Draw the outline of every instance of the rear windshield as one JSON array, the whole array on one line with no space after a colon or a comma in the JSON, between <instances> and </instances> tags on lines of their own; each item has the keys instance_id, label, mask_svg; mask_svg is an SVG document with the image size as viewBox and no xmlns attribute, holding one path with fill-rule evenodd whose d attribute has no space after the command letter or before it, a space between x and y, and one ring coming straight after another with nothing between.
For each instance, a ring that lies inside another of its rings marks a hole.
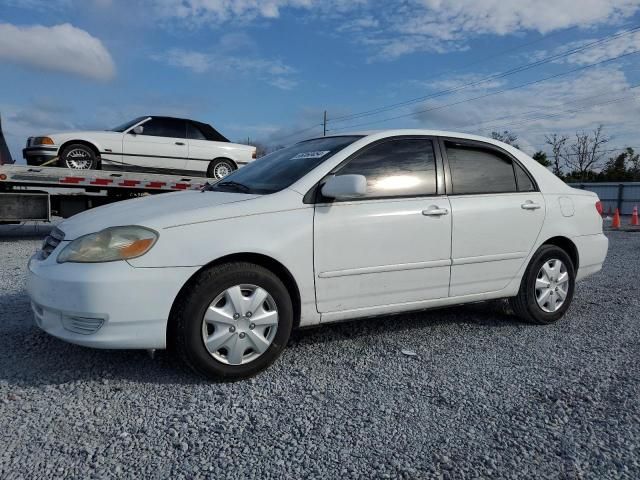
<instances>
[{"instance_id":1,"label":"rear windshield","mask_svg":"<svg viewBox=\"0 0 640 480\"><path fill-rule=\"evenodd\" d=\"M227 176L212 186L211 190L224 191L237 191L245 193L264 194L274 193L290 186L333 155L362 137L358 136L337 136L304 141L277 151L258 159Z\"/></svg>"}]
</instances>

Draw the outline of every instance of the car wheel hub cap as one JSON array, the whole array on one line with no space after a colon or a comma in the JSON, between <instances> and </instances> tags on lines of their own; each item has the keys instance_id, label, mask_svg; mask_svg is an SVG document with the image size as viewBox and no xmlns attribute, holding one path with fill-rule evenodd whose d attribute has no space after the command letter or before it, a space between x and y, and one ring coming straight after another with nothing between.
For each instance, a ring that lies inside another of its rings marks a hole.
<instances>
[{"instance_id":1,"label":"car wheel hub cap","mask_svg":"<svg viewBox=\"0 0 640 480\"><path fill-rule=\"evenodd\" d=\"M214 173L216 178L220 179L228 175L231 171L228 165L224 164L219 164L221 165L216 166L215 171Z\"/></svg>"},{"instance_id":2,"label":"car wheel hub cap","mask_svg":"<svg viewBox=\"0 0 640 480\"><path fill-rule=\"evenodd\" d=\"M556 312L565 302L568 293L569 285L569 275L566 267L563 262L557 259L552 259L545 262L540 269L537 276L535 286L535 293L537 304L544 312L551 313Z\"/></svg>"},{"instance_id":3,"label":"car wheel hub cap","mask_svg":"<svg viewBox=\"0 0 640 480\"><path fill-rule=\"evenodd\" d=\"M91 165L91 160L89 155L86 151L79 149L74 149L66 154L65 158L65 162L68 168L79 169L89 169Z\"/></svg>"},{"instance_id":4,"label":"car wheel hub cap","mask_svg":"<svg viewBox=\"0 0 640 480\"><path fill-rule=\"evenodd\" d=\"M219 294L209 306L205 312L202 324L202 338L207 351L217 360L224 364L237 365L250 363L260 356L270 347L277 332L278 320L278 313L275 301L265 289L254 285L243 284L234 286Z\"/></svg>"}]
</instances>

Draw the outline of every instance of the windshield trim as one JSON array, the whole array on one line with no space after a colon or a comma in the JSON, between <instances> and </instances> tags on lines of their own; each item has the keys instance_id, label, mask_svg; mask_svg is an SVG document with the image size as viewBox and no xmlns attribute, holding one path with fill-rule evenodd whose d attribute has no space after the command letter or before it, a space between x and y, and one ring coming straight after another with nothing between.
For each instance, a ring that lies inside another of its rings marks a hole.
<instances>
[{"instance_id":1,"label":"windshield trim","mask_svg":"<svg viewBox=\"0 0 640 480\"><path fill-rule=\"evenodd\" d=\"M108 130L114 132L124 133L144 121L152 117L146 116L141 116L134 119L112 128Z\"/></svg>"}]
</instances>

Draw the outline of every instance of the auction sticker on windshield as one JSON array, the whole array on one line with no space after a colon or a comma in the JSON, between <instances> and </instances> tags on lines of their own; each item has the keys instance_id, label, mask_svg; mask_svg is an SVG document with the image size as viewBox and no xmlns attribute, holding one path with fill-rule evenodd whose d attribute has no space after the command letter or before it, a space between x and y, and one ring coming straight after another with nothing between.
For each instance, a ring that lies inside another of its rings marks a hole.
<instances>
[{"instance_id":1,"label":"auction sticker on windshield","mask_svg":"<svg viewBox=\"0 0 640 480\"><path fill-rule=\"evenodd\" d=\"M296 154L292 159L292 160L303 159L315 159L323 157L325 155L331 151L311 151L309 152L304 152Z\"/></svg>"}]
</instances>

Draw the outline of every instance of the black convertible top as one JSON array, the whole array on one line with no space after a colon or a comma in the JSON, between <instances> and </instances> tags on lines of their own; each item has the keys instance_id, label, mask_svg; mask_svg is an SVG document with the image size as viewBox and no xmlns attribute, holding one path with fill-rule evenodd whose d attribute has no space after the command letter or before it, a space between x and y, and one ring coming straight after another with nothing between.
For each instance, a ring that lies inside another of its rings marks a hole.
<instances>
[{"instance_id":1,"label":"black convertible top","mask_svg":"<svg viewBox=\"0 0 640 480\"><path fill-rule=\"evenodd\" d=\"M219 132L210 125L205 123L189 119L179 118L175 117L159 116L152 116L152 118L165 119L179 120L191 123L195 125L203 134L207 140L213 141L224 142L229 142L229 140Z\"/></svg>"}]
</instances>

